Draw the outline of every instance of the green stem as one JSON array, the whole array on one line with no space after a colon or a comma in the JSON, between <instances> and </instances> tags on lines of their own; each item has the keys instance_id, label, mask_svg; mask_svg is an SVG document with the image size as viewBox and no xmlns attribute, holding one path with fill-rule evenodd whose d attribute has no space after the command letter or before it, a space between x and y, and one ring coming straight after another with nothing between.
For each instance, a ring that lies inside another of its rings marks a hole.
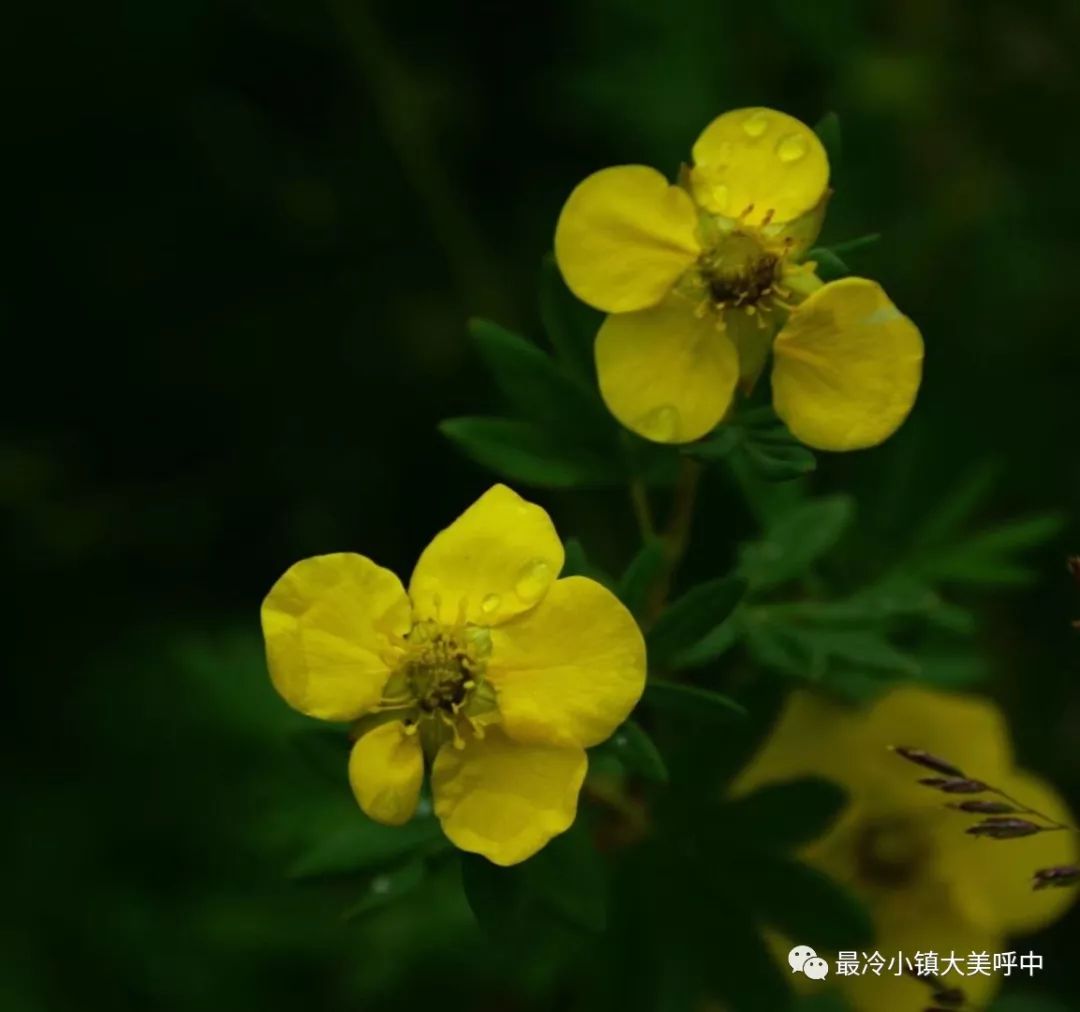
<instances>
[{"instance_id":1,"label":"green stem","mask_svg":"<svg viewBox=\"0 0 1080 1012\"><path fill-rule=\"evenodd\" d=\"M640 476L635 475L630 482L629 491L636 521L643 542L651 541L655 536L655 529L651 506L646 486Z\"/></svg>"},{"instance_id":2,"label":"green stem","mask_svg":"<svg viewBox=\"0 0 1080 1012\"><path fill-rule=\"evenodd\" d=\"M686 553L689 543L699 484L704 468L690 457L684 457L676 483L671 511L666 528L661 536L663 553L661 566L647 600L644 618L647 626L652 624L662 611L668 599L676 572Z\"/></svg>"}]
</instances>

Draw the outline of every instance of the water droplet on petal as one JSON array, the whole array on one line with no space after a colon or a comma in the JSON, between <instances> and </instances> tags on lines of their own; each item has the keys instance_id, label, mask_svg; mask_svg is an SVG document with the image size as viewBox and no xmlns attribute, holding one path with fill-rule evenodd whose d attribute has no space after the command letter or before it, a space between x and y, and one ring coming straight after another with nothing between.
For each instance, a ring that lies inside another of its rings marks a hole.
<instances>
[{"instance_id":1,"label":"water droplet on petal","mask_svg":"<svg viewBox=\"0 0 1080 1012\"><path fill-rule=\"evenodd\" d=\"M490 615L498 609L501 603L501 597L497 594L488 594L483 599L481 603L481 610L486 614Z\"/></svg>"},{"instance_id":2,"label":"water droplet on petal","mask_svg":"<svg viewBox=\"0 0 1080 1012\"><path fill-rule=\"evenodd\" d=\"M726 212L728 205L730 193L729 188L723 184L717 184L712 188L711 195L720 214Z\"/></svg>"},{"instance_id":3,"label":"water droplet on petal","mask_svg":"<svg viewBox=\"0 0 1080 1012\"><path fill-rule=\"evenodd\" d=\"M744 132L751 138L757 138L763 135L769 127L769 118L767 114L763 112L757 112L750 115L742 124Z\"/></svg>"},{"instance_id":4,"label":"water droplet on petal","mask_svg":"<svg viewBox=\"0 0 1080 1012\"><path fill-rule=\"evenodd\" d=\"M538 559L530 562L519 573L514 589L517 596L526 603L532 603L540 598L551 582L552 572L550 565L544 560Z\"/></svg>"},{"instance_id":5,"label":"water droplet on petal","mask_svg":"<svg viewBox=\"0 0 1080 1012\"><path fill-rule=\"evenodd\" d=\"M787 163L792 163L804 157L808 151L808 145L806 139L798 134L790 134L780 139L776 147L776 154L780 161Z\"/></svg>"},{"instance_id":6,"label":"water droplet on petal","mask_svg":"<svg viewBox=\"0 0 1080 1012\"><path fill-rule=\"evenodd\" d=\"M643 417L640 422L640 428L643 435L655 441L666 442L671 441L676 438L680 425L680 416L677 408L671 405L664 405L653 410Z\"/></svg>"}]
</instances>

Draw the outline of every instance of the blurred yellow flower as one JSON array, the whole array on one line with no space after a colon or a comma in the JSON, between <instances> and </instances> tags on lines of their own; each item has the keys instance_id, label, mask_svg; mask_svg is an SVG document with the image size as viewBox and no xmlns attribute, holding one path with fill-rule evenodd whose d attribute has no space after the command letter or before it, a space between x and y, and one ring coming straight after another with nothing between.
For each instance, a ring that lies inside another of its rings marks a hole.
<instances>
[{"instance_id":1,"label":"blurred yellow flower","mask_svg":"<svg viewBox=\"0 0 1080 1012\"><path fill-rule=\"evenodd\" d=\"M822 284L811 262L800 262L819 233L829 193L827 154L815 133L796 119L771 109L749 108L723 113L704 130L692 149L693 164L673 186L653 168L634 165L603 169L586 178L571 194L560 215L555 236L555 256L567 285L581 300L609 314L598 332L595 353L601 392L611 412L628 428L653 441L682 444L702 437L726 416L738 384L752 387L773 351L773 406L795 436L815 449L848 450L877 445L894 432L911 410L921 379L923 344L916 326L898 311L877 283L856 277Z\"/></svg>"},{"instance_id":2,"label":"blurred yellow flower","mask_svg":"<svg viewBox=\"0 0 1080 1012\"><path fill-rule=\"evenodd\" d=\"M1059 917L1076 897L1071 889L1032 890L1032 876L1037 868L1076 863L1079 852L1074 831L1047 832L1014 840L979 839L964 832L978 817L948 808L945 802L958 799L917 784L920 773L890 751L889 745L910 745L933 753L1051 817L1075 826L1061 798L1044 781L1015 767L1005 720L996 706L983 699L906 686L892 692L865 711L851 709L803 691L793 694L769 739L735 785L738 794L767 783L816 773L840 784L849 792L849 804L835 826L801 856L853 890L869 906L877 931L874 947L885 959L931 952L967 959L970 954L1005 952L1007 936L1034 931ZM844 990L856 1012L911 1012L931 1004L925 982L891 974L870 974L829 978ZM1002 979L981 974L943 977L943 984L964 989L972 1006L981 1008Z\"/></svg>"},{"instance_id":3,"label":"blurred yellow flower","mask_svg":"<svg viewBox=\"0 0 1080 1012\"><path fill-rule=\"evenodd\" d=\"M417 806L425 767L429 764L436 817L453 844L505 866L523 861L572 824L587 765L585 749L606 739L634 708L644 688L646 662L643 638L629 611L602 585L582 577L557 578L564 562L564 549L546 512L496 484L429 544L413 571L408 593L394 574L361 555L342 553L307 558L291 567L272 588L261 610L272 684L292 707L310 716L332 721L357 721L358 737L349 760L349 779L361 809L373 819L393 826L410 820Z\"/></svg>"}]
</instances>

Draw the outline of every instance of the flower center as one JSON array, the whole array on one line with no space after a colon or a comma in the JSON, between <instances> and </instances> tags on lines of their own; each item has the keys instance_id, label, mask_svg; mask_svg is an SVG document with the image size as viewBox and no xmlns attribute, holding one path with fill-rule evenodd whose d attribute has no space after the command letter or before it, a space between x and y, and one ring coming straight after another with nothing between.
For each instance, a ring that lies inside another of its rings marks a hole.
<instances>
[{"instance_id":1,"label":"flower center","mask_svg":"<svg viewBox=\"0 0 1080 1012\"><path fill-rule=\"evenodd\" d=\"M888 888L900 888L912 882L926 863L930 853L929 841L914 823L902 817L872 819L859 829L855 846L855 860L859 877L868 884Z\"/></svg>"},{"instance_id":2,"label":"flower center","mask_svg":"<svg viewBox=\"0 0 1080 1012\"><path fill-rule=\"evenodd\" d=\"M448 740L458 747L464 747L463 731L470 730L478 737L483 737L483 725L498 719L494 689L484 678L491 649L490 633L486 628L463 624L448 627L429 620L415 624L404 643L405 653L387 683L379 710L402 720L410 733L418 731L425 751L432 755Z\"/></svg>"},{"instance_id":3,"label":"flower center","mask_svg":"<svg viewBox=\"0 0 1080 1012\"><path fill-rule=\"evenodd\" d=\"M755 237L742 230L735 230L719 239L715 245L700 257L698 267L701 280L710 300L718 309L754 307L778 292L781 269L781 257L763 248Z\"/></svg>"},{"instance_id":4,"label":"flower center","mask_svg":"<svg viewBox=\"0 0 1080 1012\"><path fill-rule=\"evenodd\" d=\"M475 635L470 638L468 629L444 629L431 621L415 626L409 638L411 649L402 666L410 691L422 714L434 714L438 709L455 714L466 702L485 666L475 645Z\"/></svg>"}]
</instances>

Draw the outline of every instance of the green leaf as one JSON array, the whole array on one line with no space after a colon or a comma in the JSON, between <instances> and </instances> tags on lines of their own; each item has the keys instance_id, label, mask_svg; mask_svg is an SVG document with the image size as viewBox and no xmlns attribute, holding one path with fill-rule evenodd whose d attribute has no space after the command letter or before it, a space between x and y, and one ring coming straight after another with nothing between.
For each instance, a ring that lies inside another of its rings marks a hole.
<instances>
[{"instance_id":1,"label":"green leaf","mask_svg":"<svg viewBox=\"0 0 1080 1012\"><path fill-rule=\"evenodd\" d=\"M584 576L612 589L615 582L610 575L590 561L587 556L584 547L578 538L570 537L565 542L565 559L563 568L560 575L564 577L571 576Z\"/></svg>"},{"instance_id":2,"label":"green leaf","mask_svg":"<svg viewBox=\"0 0 1080 1012\"><path fill-rule=\"evenodd\" d=\"M834 547L854 519L854 501L847 495L835 495L806 501L785 512L769 525L762 540L744 546L740 554L739 572L748 579L752 590L760 590L773 587L805 575L816 561Z\"/></svg>"},{"instance_id":3,"label":"green leaf","mask_svg":"<svg viewBox=\"0 0 1080 1012\"><path fill-rule=\"evenodd\" d=\"M970 687L986 680L990 674L990 669L984 657L962 652L949 653L928 651L919 652L919 681L945 689L958 689Z\"/></svg>"},{"instance_id":4,"label":"green leaf","mask_svg":"<svg viewBox=\"0 0 1080 1012\"><path fill-rule=\"evenodd\" d=\"M509 480L546 488L594 488L620 484L623 475L616 457L595 452L570 441L558 438L548 431L530 422L503 418L464 417L444 420L439 426L440 431L471 459Z\"/></svg>"},{"instance_id":5,"label":"green leaf","mask_svg":"<svg viewBox=\"0 0 1080 1012\"><path fill-rule=\"evenodd\" d=\"M762 441L750 440L744 443L743 450L754 469L764 478L769 481L789 481L803 476L816 470L817 462L815 455L805 447L793 442L772 444Z\"/></svg>"},{"instance_id":6,"label":"green leaf","mask_svg":"<svg viewBox=\"0 0 1080 1012\"><path fill-rule=\"evenodd\" d=\"M882 233L869 233L852 239L839 242L830 243L827 248L835 254L844 254L854 252L876 244L882 239Z\"/></svg>"},{"instance_id":7,"label":"green leaf","mask_svg":"<svg viewBox=\"0 0 1080 1012\"><path fill-rule=\"evenodd\" d=\"M825 149L832 174L836 174L842 163L843 150L841 125L839 115L834 111L829 111L819 120L814 129Z\"/></svg>"},{"instance_id":8,"label":"green leaf","mask_svg":"<svg viewBox=\"0 0 1080 1012\"><path fill-rule=\"evenodd\" d=\"M482 319L474 319L469 322L469 331L483 361L510 407L532 421L565 434L578 443L585 442L614 452L618 430L593 388L571 377L536 345L498 325Z\"/></svg>"},{"instance_id":9,"label":"green leaf","mask_svg":"<svg viewBox=\"0 0 1080 1012\"><path fill-rule=\"evenodd\" d=\"M495 938L528 936L535 928L537 918L553 917L591 932L603 931L606 921L607 881L604 865L592 844L587 831L580 820L572 829L555 838L533 858L511 867L500 867L477 855L462 854L462 875L466 897L481 927Z\"/></svg>"},{"instance_id":10,"label":"green leaf","mask_svg":"<svg viewBox=\"0 0 1080 1012\"><path fill-rule=\"evenodd\" d=\"M818 949L850 949L870 945L874 936L873 921L863 904L822 872L794 860L784 859L764 859L759 861L747 860L739 870L748 896L753 898L755 908L769 924L788 937Z\"/></svg>"},{"instance_id":11,"label":"green leaf","mask_svg":"<svg viewBox=\"0 0 1080 1012\"><path fill-rule=\"evenodd\" d=\"M898 650L878 630L794 624L783 612L773 616L767 608L762 608L747 616L744 627L748 649L758 663L803 680L824 683L849 695L862 696L883 677L917 677L922 673L919 664L912 658Z\"/></svg>"},{"instance_id":12,"label":"green leaf","mask_svg":"<svg viewBox=\"0 0 1080 1012\"><path fill-rule=\"evenodd\" d=\"M767 481L788 481L816 470L816 459L813 453L796 440L770 407L748 411L716 429L709 439L685 447L682 452L709 463L729 460L733 455L741 454L756 473Z\"/></svg>"},{"instance_id":13,"label":"green leaf","mask_svg":"<svg viewBox=\"0 0 1080 1012\"><path fill-rule=\"evenodd\" d=\"M841 787L829 780L812 776L763 786L749 795L730 802L724 806L723 817L738 831L784 849L792 849L810 843L825 833L847 804L847 794Z\"/></svg>"},{"instance_id":14,"label":"green leaf","mask_svg":"<svg viewBox=\"0 0 1080 1012\"><path fill-rule=\"evenodd\" d=\"M542 262L540 282L540 314L548 338L559 360L571 374L592 387L595 383L593 360L593 344L603 316L575 298L564 283L553 256L549 253Z\"/></svg>"},{"instance_id":15,"label":"green leaf","mask_svg":"<svg viewBox=\"0 0 1080 1012\"><path fill-rule=\"evenodd\" d=\"M659 617L647 637L649 660L660 667L677 652L692 646L728 618L747 590L747 581L740 577L726 577L712 580L694 587L667 607Z\"/></svg>"},{"instance_id":16,"label":"green leaf","mask_svg":"<svg viewBox=\"0 0 1080 1012\"><path fill-rule=\"evenodd\" d=\"M372 871L421 852L427 853L447 846L438 823L428 810L401 827L384 826L367 818L352 803L352 811L340 823L336 831L321 838L317 844L295 861L289 871L290 877L298 879L346 875Z\"/></svg>"},{"instance_id":17,"label":"green leaf","mask_svg":"<svg viewBox=\"0 0 1080 1012\"><path fill-rule=\"evenodd\" d=\"M376 874L367 883L363 895L343 913L344 920L353 920L381 909L416 891L426 879L427 866L423 860L414 860L394 869Z\"/></svg>"},{"instance_id":18,"label":"green leaf","mask_svg":"<svg viewBox=\"0 0 1080 1012\"><path fill-rule=\"evenodd\" d=\"M943 495L935 509L922 521L912 539L912 546L917 549L927 549L946 544L955 539L972 519L977 511L986 501L1000 476L1001 468L997 463L984 461L965 473L963 477Z\"/></svg>"},{"instance_id":19,"label":"green leaf","mask_svg":"<svg viewBox=\"0 0 1080 1012\"><path fill-rule=\"evenodd\" d=\"M1031 569L1015 560L1016 555L1044 544L1059 533L1064 525L1061 516L1047 514L1016 520L968 538L960 543L927 551L912 562L912 568L922 577L942 582L983 586L1011 586L1029 584L1035 575Z\"/></svg>"},{"instance_id":20,"label":"green leaf","mask_svg":"<svg viewBox=\"0 0 1080 1012\"><path fill-rule=\"evenodd\" d=\"M736 424L726 424L718 427L708 439L687 445L682 451L686 455L708 462L724 460L742 443L744 436L743 430Z\"/></svg>"},{"instance_id":21,"label":"green leaf","mask_svg":"<svg viewBox=\"0 0 1080 1012\"><path fill-rule=\"evenodd\" d=\"M634 720L627 720L615 732L609 740L599 747L609 754L617 757L626 770L654 783L666 784L669 780L669 773L662 755L650 736Z\"/></svg>"},{"instance_id":22,"label":"green leaf","mask_svg":"<svg viewBox=\"0 0 1080 1012\"><path fill-rule=\"evenodd\" d=\"M826 246L815 247L808 251L804 259L816 263L817 267L816 272L822 281L827 282L848 276L852 273L851 269L843 259Z\"/></svg>"},{"instance_id":23,"label":"green leaf","mask_svg":"<svg viewBox=\"0 0 1080 1012\"><path fill-rule=\"evenodd\" d=\"M680 651L667 662L667 667L673 670L679 670L700 667L713 661L724 654L741 639L743 632L739 618L740 612L736 611L730 618L705 635L699 642L688 648Z\"/></svg>"},{"instance_id":24,"label":"green leaf","mask_svg":"<svg viewBox=\"0 0 1080 1012\"><path fill-rule=\"evenodd\" d=\"M645 543L630 562L619 583L617 595L626 607L635 615L639 617L647 601L648 593L663 564L664 558L664 544L658 538Z\"/></svg>"},{"instance_id":25,"label":"green leaf","mask_svg":"<svg viewBox=\"0 0 1080 1012\"><path fill-rule=\"evenodd\" d=\"M647 683L643 700L649 705L682 716L708 722L728 722L732 719L746 716L746 708L728 696L704 688L651 677Z\"/></svg>"}]
</instances>

